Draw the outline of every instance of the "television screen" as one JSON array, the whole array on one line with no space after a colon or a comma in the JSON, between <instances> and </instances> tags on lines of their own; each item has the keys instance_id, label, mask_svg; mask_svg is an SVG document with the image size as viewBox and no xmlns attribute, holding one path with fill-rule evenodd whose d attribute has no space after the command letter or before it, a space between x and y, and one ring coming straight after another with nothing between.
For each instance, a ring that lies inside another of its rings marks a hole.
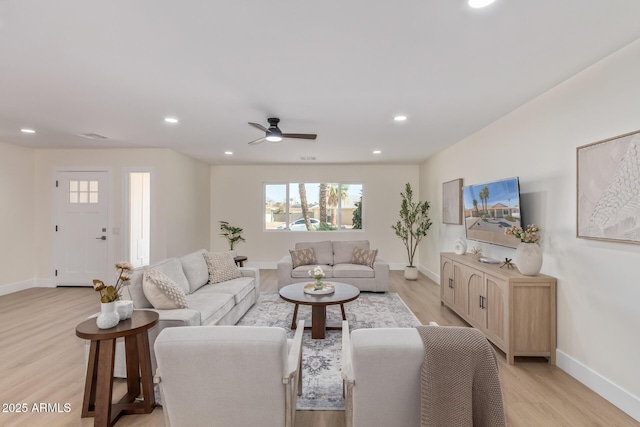
<instances>
[{"instance_id":1,"label":"television screen","mask_svg":"<svg viewBox=\"0 0 640 427\"><path fill-rule=\"evenodd\" d=\"M468 239L515 248L520 243L519 239L504 233L505 229L515 225L521 226L521 212L519 186L518 177L463 187L463 198L466 236Z\"/></svg>"}]
</instances>

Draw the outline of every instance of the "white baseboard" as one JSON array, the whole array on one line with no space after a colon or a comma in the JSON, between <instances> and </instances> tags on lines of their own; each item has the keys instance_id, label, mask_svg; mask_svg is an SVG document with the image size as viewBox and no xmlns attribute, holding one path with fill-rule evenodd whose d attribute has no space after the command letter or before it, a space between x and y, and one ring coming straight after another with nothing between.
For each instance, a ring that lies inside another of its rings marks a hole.
<instances>
[{"instance_id":1,"label":"white baseboard","mask_svg":"<svg viewBox=\"0 0 640 427\"><path fill-rule=\"evenodd\" d=\"M418 268L421 273L422 273L437 284L440 284L440 277L439 275L424 267L420 266Z\"/></svg>"},{"instance_id":2,"label":"white baseboard","mask_svg":"<svg viewBox=\"0 0 640 427\"><path fill-rule=\"evenodd\" d=\"M246 267L251 267L261 269L276 270L277 268L277 262L245 262L244 265Z\"/></svg>"},{"instance_id":3,"label":"white baseboard","mask_svg":"<svg viewBox=\"0 0 640 427\"><path fill-rule=\"evenodd\" d=\"M634 395L570 356L560 350L556 350L556 363L558 367L610 402L636 420L640 422L640 398Z\"/></svg>"},{"instance_id":4,"label":"white baseboard","mask_svg":"<svg viewBox=\"0 0 640 427\"><path fill-rule=\"evenodd\" d=\"M30 279L24 281L3 285L0 286L0 296L9 294L28 289L36 287L53 287L49 279Z\"/></svg>"},{"instance_id":5,"label":"white baseboard","mask_svg":"<svg viewBox=\"0 0 640 427\"><path fill-rule=\"evenodd\" d=\"M404 270L407 265L406 263L389 263L389 266L390 270Z\"/></svg>"}]
</instances>

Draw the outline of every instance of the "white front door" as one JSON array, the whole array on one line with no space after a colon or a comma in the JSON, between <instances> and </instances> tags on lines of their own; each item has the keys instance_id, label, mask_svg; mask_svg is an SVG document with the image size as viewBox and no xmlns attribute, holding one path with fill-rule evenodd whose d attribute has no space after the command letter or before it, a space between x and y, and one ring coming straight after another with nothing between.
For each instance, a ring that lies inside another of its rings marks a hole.
<instances>
[{"instance_id":1,"label":"white front door","mask_svg":"<svg viewBox=\"0 0 640 427\"><path fill-rule=\"evenodd\" d=\"M108 171L89 171L77 172L57 172L54 202L56 206L54 238L55 285L72 286L92 286L92 279L110 280L108 233Z\"/></svg>"}]
</instances>

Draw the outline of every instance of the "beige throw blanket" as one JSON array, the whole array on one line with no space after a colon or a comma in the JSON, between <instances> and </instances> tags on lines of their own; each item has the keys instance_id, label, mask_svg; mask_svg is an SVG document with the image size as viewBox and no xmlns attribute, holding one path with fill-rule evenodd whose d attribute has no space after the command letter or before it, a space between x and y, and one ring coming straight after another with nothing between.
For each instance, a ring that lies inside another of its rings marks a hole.
<instances>
[{"instance_id":1,"label":"beige throw blanket","mask_svg":"<svg viewBox=\"0 0 640 427\"><path fill-rule=\"evenodd\" d=\"M482 333L476 329L463 327L417 326L425 347L425 357L421 372L421 427L495 427L506 426L501 389L495 352Z\"/></svg>"}]
</instances>

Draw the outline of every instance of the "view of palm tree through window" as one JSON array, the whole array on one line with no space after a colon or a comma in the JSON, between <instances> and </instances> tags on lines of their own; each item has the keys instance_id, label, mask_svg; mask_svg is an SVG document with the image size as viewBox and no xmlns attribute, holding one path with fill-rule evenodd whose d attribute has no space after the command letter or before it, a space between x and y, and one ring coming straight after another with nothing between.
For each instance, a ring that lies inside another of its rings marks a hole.
<instances>
[{"instance_id":1,"label":"view of palm tree through window","mask_svg":"<svg viewBox=\"0 0 640 427\"><path fill-rule=\"evenodd\" d=\"M362 229L362 206L363 184L355 183L284 183L282 184L265 184L264 189L265 200L264 202L265 230L314 231L332 231Z\"/></svg>"}]
</instances>

